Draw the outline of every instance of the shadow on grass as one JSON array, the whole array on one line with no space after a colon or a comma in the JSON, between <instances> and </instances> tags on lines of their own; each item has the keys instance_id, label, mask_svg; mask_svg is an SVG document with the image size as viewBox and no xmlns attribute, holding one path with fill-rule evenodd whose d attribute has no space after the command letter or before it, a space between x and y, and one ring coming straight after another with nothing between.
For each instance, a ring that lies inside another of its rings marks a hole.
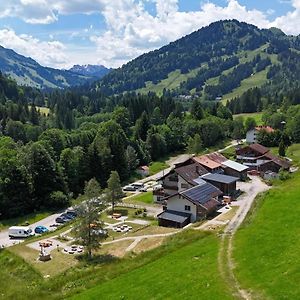
<instances>
[{"instance_id":1,"label":"shadow on grass","mask_svg":"<svg viewBox=\"0 0 300 300\"><path fill-rule=\"evenodd\" d=\"M128 216L128 209L124 208L125 209L121 208L116 208L115 210L114 208L114 213L117 213L122 215L123 216ZM110 216L112 215L112 211L110 209L108 212L107 210L107 215L111 215Z\"/></svg>"},{"instance_id":2,"label":"shadow on grass","mask_svg":"<svg viewBox=\"0 0 300 300\"><path fill-rule=\"evenodd\" d=\"M115 256L108 254L95 254L91 256L93 257L89 257L87 253L75 257L81 263L90 265L105 264L112 263L118 260L119 259Z\"/></svg>"}]
</instances>

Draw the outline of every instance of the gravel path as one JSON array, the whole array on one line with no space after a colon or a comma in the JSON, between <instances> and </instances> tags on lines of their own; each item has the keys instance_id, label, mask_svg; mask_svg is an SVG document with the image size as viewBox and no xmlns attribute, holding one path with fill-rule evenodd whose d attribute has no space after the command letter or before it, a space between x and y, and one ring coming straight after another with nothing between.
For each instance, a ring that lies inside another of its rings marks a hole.
<instances>
[{"instance_id":1,"label":"gravel path","mask_svg":"<svg viewBox=\"0 0 300 300\"><path fill-rule=\"evenodd\" d=\"M258 177L253 176L251 182L243 183L239 183L238 187L245 192L235 204L235 205L239 205L238 211L225 228L222 237L220 249L218 258L219 268L221 273L224 278L225 282L229 282L231 288L238 298L248 300L252 299L250 293L243 289L241 287L234 273L233 248L233 238L234 234L237 230L244 220L252 205L257 195L271 188L268 186Z\"/></svg>"}]
</instances>

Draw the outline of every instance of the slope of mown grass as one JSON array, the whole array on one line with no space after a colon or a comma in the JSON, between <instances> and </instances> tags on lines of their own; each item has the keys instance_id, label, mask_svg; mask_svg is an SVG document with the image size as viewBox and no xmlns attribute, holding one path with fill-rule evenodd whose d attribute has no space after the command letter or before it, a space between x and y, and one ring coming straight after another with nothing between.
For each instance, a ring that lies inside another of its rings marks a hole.
<instances>
[{"instance_id":1,"label":"slope of mown grass","mask_svg":"<svg viewBox=\"0 0 300 300\"><path fill-rule=\"evenodd\" d=\"M300 220L299 216L300 212L300 174L298 173L291 179L285 182L278 184L258 200L256 207L248 217L242 228L238 231L234 241L234 259L236 263L236 268L235 273L240 282L242 287L250 290L258 297L259 294L262 299L300 299L300 250Z\"/></svg>"},{"instance_id":2,"label":"slope of mown grass","mask_svg":"<svg viewBox=\"0 0 300 300\"><path fill-rule=\"evenodd\" d=\"M244 120L249 117L254 118L257 124L258 125L262 125L263 121L262 123L262 117L263 113L262 112L258 112L256 113L246 113L233 115L233 117L234 119L238 117L243 117L244 119Z\"/></svg>"},{"instance_id":3,"label":"slope of mown grass","mask_svg":"<svg viewBox=\"0 0 300 300\"><path fill-rule=\"evenodd\" d=\"M26 299L32 288L38 285L42 280L42 279L38 272L34 270L31 266L26 263L19 257L5 250L0 250L0 299L11 299L15 300L20 299Z\"/></svg>"},{"instance_id":4,"label":"slope of mown grass","mask_svg":"<svg viewBox=\"0 0 300 300\"><path fill-rule=\"evenodd\" d=\"M195 232L191 234L197 234L199 237L192 242L167 253L159 258L141 267L128 272L109 281L103 283L85 292L74 297L73 299L172 299L233 299L226 287L219 274L217 264L217 260L219 240L215 235Z\"/></svg>"},{"instance_id":5,"label":"slope of mown grass","mask_svg":"<svg viewBox=\"0 0 300 300\"><path fill-rule=\"evenodd\" d=\"M268 67L264 70L259 72L254 74L254 75L243 80L241 82L240 86L229 93L223 96L222 101L225 105L227 101L228 101L242 95L244 93L251 88L258 87L260 87L267 82L267 77Z\"/></svg>"}]
</instances>

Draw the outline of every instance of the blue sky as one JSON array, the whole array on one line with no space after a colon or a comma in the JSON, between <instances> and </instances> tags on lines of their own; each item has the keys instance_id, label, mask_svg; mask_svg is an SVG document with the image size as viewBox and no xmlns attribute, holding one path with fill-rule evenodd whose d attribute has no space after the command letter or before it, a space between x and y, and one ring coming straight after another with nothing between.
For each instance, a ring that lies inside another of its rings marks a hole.
<instances>
[{"instance_id":1,"label":"blue sky","mask_svg":"<svg viewBox=\"0 0 300 300\"><path fill-rule=\"evenodd\" d=\"M261 28L278 27L288 34L298 35L300 31L300 0L207 0L203 1L195 0L97 0L90 1L82 0L14 0L4 1L0 0L0 45L13 49L17 52L26 56L30 56L44 65L60 68L67 68L75 64L103 64L109 67L117 67L143 53L162 46L213 22L222 19L230 19L234 18L254 24Z\"/></svg>"}]
</instances>

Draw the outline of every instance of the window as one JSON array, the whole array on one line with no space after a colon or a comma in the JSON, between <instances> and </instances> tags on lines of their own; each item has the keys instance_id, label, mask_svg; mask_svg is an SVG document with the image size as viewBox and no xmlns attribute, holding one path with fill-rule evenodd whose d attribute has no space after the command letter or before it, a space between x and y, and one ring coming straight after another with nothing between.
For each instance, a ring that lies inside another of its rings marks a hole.
<instances>
[{"instance_id":1,"label":"window","mask_svg":"<svg viewBox=\"0 0 300 300\"><path fill-rule=\"evenodd\" d=\"M185 211L190 211L191 209L191 208L189 205L185 205Z\"/></svg>"}]
</instances>

